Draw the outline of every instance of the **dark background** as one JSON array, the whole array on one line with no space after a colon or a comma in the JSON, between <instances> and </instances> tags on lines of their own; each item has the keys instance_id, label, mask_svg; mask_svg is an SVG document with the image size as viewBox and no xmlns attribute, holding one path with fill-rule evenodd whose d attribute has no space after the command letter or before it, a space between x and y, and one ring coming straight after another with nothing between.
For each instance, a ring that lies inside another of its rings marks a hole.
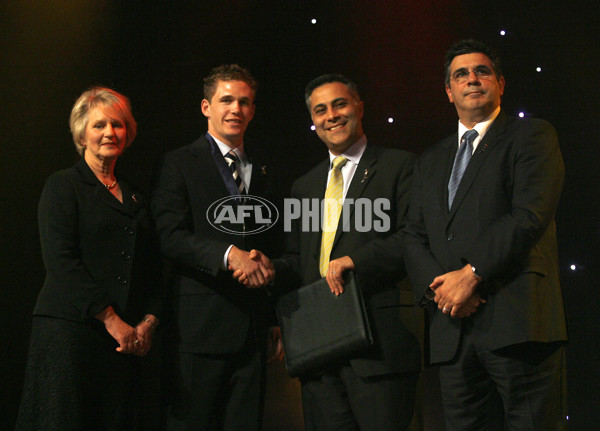
<instances>
[{"instance_id":1,"label":"dark background","mask_svg":"<svg viewBox=\"0 0 600 431\"><path fill-rule=\"evenodd\" d=\"M94 83L112 87L130 97L139 127L138 138L118 163L139 184L148 184L155 160L164 152L189 143L207 129L200 110L203 77L216 65L235 62L249 68L260 83L256 115L247 133L247 141L264 148L283 164L282 190L326 155L325 149L310 128L311 122L303 102L303 89L307 82L321 73L340 72L358 82L365 105L364 125L369 141L419 152L455 130L457 117L443 90L443 55L452 42L468 37L479 38L497 47L503 59L507 85L502 106L511 116L521 112L548 120L557 128L566 165L566 182L558 215L561 270L569 324L568 368L570 429L596 429L600 422L598 405L600 333L596 312L600 309L598 288L599 196L597 103L599 99L599 16L595 2L507 1L500 2L450 1L251 1L233 0L185 2L64 0L60 1L6 1L0 5L0 197L1 339L2 395L0 429L12 429L20 395L33 306L44 277L37 230L36 207L45 180L51 172L71 166L77 159L67 121L74 100Z\"/></svg>"}]
</instances>

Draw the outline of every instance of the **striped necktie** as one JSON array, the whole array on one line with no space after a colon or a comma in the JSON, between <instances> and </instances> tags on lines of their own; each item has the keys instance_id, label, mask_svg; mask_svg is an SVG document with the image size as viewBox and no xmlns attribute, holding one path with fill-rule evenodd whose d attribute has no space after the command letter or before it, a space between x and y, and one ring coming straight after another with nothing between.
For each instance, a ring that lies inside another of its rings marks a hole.
<instances>
[{"instance_id":1,"label":"striped necktie","mask_svg":"<svg viewBox=\"0 0 600 431\"><path fill-rule=\"evenodd\" d=\"M321 245L319 263L320 273L322 277L326 276L330 259L330 255L338 224L343 202L343 178L341 170L348 160L348 159L342 156L338 156L333 160L331 174L325 194Z\"/></svg>"},{"instance_id":2,"label":"striped necktie","mask_svg":"<svg viewBox=\"0 0 600 431\"><path fill-rule=\"evenodd\" d=\"M237 187L239 194L242 195L246 194L245 185L240 175L238 168L238 164L241 163L239 158L235 152L232 150L224 155L225 160L227 163Z\"/></svg>"},{"instance_id":3,"label":"striped necktie","mask_svg":"<svg viewBox=\"0 0 600 431\"><path fill-rule=\"evenodd\" d=\"M471 129L463 134L455 159L453 168L448 185L448 208L450 209L460 182L472 155L473 147L473 142L478 135L478 131Z\"/></svg>"}]
</instances>

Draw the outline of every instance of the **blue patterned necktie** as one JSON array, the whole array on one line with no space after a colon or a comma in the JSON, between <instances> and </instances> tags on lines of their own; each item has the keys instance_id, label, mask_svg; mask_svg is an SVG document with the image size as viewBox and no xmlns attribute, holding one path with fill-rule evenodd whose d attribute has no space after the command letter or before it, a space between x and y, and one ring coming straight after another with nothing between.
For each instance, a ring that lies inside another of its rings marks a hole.
<instances>
[{"instance_id":1,"label":"blue patterned necktie","mask_svg":"<svg viewBox=\"0 0 600 431\"><path fill-rule=\"evenodd\" d=\"M451 208L455 195L463 175L471 158L473 150L473 142L478 135L478 131L471 129L464 133L461 139L448 185L448 207Z\"/></svg>"}]
</instances>

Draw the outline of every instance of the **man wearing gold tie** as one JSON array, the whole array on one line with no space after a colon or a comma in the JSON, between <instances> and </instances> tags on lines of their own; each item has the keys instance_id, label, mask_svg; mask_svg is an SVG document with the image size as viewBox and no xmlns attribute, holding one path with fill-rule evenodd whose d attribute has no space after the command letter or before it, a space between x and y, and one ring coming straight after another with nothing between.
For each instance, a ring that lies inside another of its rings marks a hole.
<instances>
[{"instance_id":1,"label":"man wearing gold tie","mask_svg":"<svg viewBox=\"0 0 600 431\"><path fill-rule=\"evenodd\" d=\"M363 292L374 339L372 347L328 366L314 374L301 377L304 416L306 430L404 430L409 426L413 413L416 383L420 365L420 345L405 323L414 312L409 303L402 305L397 283L406 277L400 247L384 246L384 239L401 228L407 208L407 194L414 158L409 152L369 145L362 126L363 106L356 84L341 75L322 75L308 84L305 94L306 103L318 135L329 150L328 158L293 183L291 197L306 202L324 200L321 228L316 230L300 219L292 221L292 231L288 234L287 249L283 258L275 261L275 284L285 286L294 278L304 285L326 277L333 294L343 295L343 271L354 269Z\"/></svg>"}]
</instances>

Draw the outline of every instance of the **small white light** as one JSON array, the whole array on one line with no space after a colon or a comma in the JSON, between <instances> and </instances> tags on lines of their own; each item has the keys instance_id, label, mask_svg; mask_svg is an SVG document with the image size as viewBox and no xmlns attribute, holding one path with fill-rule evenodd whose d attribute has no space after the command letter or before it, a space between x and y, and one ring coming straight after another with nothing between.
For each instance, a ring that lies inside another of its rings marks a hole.
<instances>
[{"instance_id":1,"label":"small white light","mask_svg":"<svg viewBox=\"0 0 600 431\"><path fill-rule=\"evenodd\" d=\"M312 131L315 131L316 130L316 126L315 125L311 125L311 127L310 127Z\"/></svg>"},{"instance_id":2,"label":"small white light","mask_svg":"<svg viewBox=\"0 0 600 431\"><path fill-rule=\"evenodd\" d=\"M505 30L501 30L500 33L501 36L505 36L506 35L506 31Z\"/></svg>"},{"instance_id":3,"label":"small white light","mask_svg":"<svg viewBox=\"0 0 600 431\"><path fill-rule=\"evenodd\" d=\"M389 122L387 123L391 123L390 124L394 122L394 119L391 117L389 117L387 121Z\"/></svg>"},{"instance_id":4,"label":"small white light","mask_svg":"<svg viewBox=\"0 0 600 431\"><path fill-rule=\"evenodd\" d=\"M573 271L576 271L577 270L577 266L575 264L571 264L573 265L570 265L570 269Z\"/></svg>"},{"instance_id":5,"label":"small white light","mask_svg":"<svg viewBox=\"0 0 600 431\"><path fill-rule=\"evenodd\" d=\"M541 67L537 67L536 70L537 72L541 72L542 70L542 68Z\"/></svg>"},{"instance_id":6,"label":"small white light","mask_svg":"<svg viewBox=\"0 0 600 431\"><path fill-rule=\"evenodd\" d=\"M525 113L523 112L519 112L518 116L521 118L524 118L525 117Z\"/></svg>"},{"instance_id":7,"label":"small white light","mask_svg":"<svg viewBox=\"0 0 600 431\"><path fill-rule=\"evenodd\" d=\"M312 24L316 24L317 22L317 20L313 18L311 21Z\"/></svg>"}]
</instances>

